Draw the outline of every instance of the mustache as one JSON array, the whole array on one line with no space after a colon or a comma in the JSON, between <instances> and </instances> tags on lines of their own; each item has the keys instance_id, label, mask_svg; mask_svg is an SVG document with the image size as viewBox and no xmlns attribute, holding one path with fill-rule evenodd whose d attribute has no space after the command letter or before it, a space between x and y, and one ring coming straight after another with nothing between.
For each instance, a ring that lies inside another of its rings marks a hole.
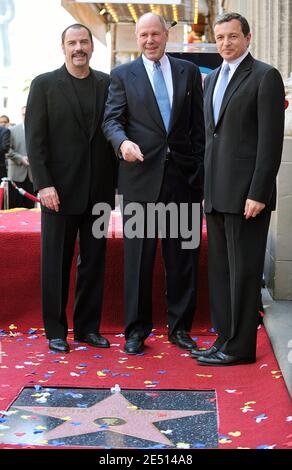
<instances>
[{"instance_id":1,"label":"mustache","mask_svg":"<svg viewBox=\"0 0 292 470\"><path fill-rule=\"evenodd\" d=\"M83 51L78 51L74 53L73 52L72 57L81 56L88 56L86 55L88 54Z\"/></svg>"}]
</instances>

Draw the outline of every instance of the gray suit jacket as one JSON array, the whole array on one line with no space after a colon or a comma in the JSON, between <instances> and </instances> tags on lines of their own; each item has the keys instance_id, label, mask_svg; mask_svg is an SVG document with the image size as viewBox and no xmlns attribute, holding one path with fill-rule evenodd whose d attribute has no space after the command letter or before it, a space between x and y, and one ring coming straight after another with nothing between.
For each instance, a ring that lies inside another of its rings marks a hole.
<instances>
[{"instance_id":1,"label":"gray suit jacket","mask_svg":"<svg viewBox=\"0 0 292 470\"><path fill-rule=\"evenodd\" d=\"M23 165L22 161L22 157L27 155L25 139L24 127L22 123L11 128L11 140L10 149L7 155L8 163L8 177L17 182L23 182L26 178L28 174L30 181L32 181L32 176L30 167Z\"/></svg>"}]
</instances>

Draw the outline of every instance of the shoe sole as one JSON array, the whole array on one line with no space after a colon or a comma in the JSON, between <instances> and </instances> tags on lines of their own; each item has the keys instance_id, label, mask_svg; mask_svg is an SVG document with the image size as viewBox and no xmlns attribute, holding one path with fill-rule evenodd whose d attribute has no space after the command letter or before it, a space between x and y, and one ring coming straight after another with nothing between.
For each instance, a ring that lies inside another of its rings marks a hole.
<instances>
[{"instance_id":1,"label":"shoe sole","mask_svg":"<svg viewBox=\"0 0 292 470\"><path fill-rule=\"evenodd\" d=\"M251 364L257 362L254 360L241 360L233 362L227 363L214 363L202 362L198 360L197 362L199 365L213 367L222 367L227 366L240 365Z\"/></svg>"},{"instance_id":2,"label":"shoe sole","mask_svg":"<svg viewBox=\"0 0 292 470\"><path fill-rule=\"evenodd\" d=\"M187 347L181 346L178 342L174 341L173 341L169 339L169 341L170 343L175 345L181 349L186 350L190 350L196 348L196 343L193 343L195 344L189 347Z\"/></svg>"}]
</instances>

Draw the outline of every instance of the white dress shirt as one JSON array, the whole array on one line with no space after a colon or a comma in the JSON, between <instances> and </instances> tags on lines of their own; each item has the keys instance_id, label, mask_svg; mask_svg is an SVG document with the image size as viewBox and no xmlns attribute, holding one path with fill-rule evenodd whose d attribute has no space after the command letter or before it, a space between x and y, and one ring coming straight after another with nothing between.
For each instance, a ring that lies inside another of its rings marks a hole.
<instances>
[{"instance_id":1,"label":"white dress shirt","mask_svg":"<svg viewBox=\"0 0 292 470\"><path fill-rule=\"evenodd\" d=\"M173 85L171 69L170 63L168 57L164 54L162 58L159 61L161 65L161 69L165 82L169 98L170 104L171 108L172 107L173 97ZM152 61L148 59L142 54L142 58L143 62L144 65L153 90L154 90L153 77L154 65L154 61Z\"/></svg>"},{"instance_id":2,"label":"white dress shirt","mask_svg":"<svg viewBox=\"0 0 292 470\"><path fill-rule=\"evenodd\" d=\"M248 48L243 55L232 61L227 62L226 60L223 61L221 67L219 75L214 89L213 98L213 107L214 105L215 97L217 92L222 75L222 71L225 64L228 64L230 69L228 79L228 83L229 83L237 68L249 53L249 52Z\"/></svg>"}]
</instances>

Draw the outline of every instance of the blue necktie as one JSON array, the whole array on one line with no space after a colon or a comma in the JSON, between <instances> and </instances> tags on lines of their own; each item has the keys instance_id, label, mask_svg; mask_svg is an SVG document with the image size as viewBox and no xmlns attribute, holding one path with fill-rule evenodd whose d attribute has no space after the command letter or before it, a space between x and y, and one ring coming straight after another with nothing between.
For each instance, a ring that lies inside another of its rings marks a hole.
<instances>
[{"instance_id":1,"label":"blue necktie","mask_svg":"<svg viewBox=\"0 0 292 470\"><path fill-rule=\"evenodd\" d=\"M159 109L164 123L165 129L168 130L170 118L171 110L169 98L165 81L161 69L161 65L159 61L154 63L153 80L154 87L154 91Z\"/></svg>"},{"instance_id":2,"label":"blue necktie","mask_svg":"<svg viewBox=\"0 0 292 470\"><path fill-rule=\"evenodd\" d=\"M217 123L222 103L226 88L227 88L229 75L230 68L228 64L225 64L222 70L220 82L217 91L214 102L214 121L216 125Z\"/></svg>"}]
</instances>

